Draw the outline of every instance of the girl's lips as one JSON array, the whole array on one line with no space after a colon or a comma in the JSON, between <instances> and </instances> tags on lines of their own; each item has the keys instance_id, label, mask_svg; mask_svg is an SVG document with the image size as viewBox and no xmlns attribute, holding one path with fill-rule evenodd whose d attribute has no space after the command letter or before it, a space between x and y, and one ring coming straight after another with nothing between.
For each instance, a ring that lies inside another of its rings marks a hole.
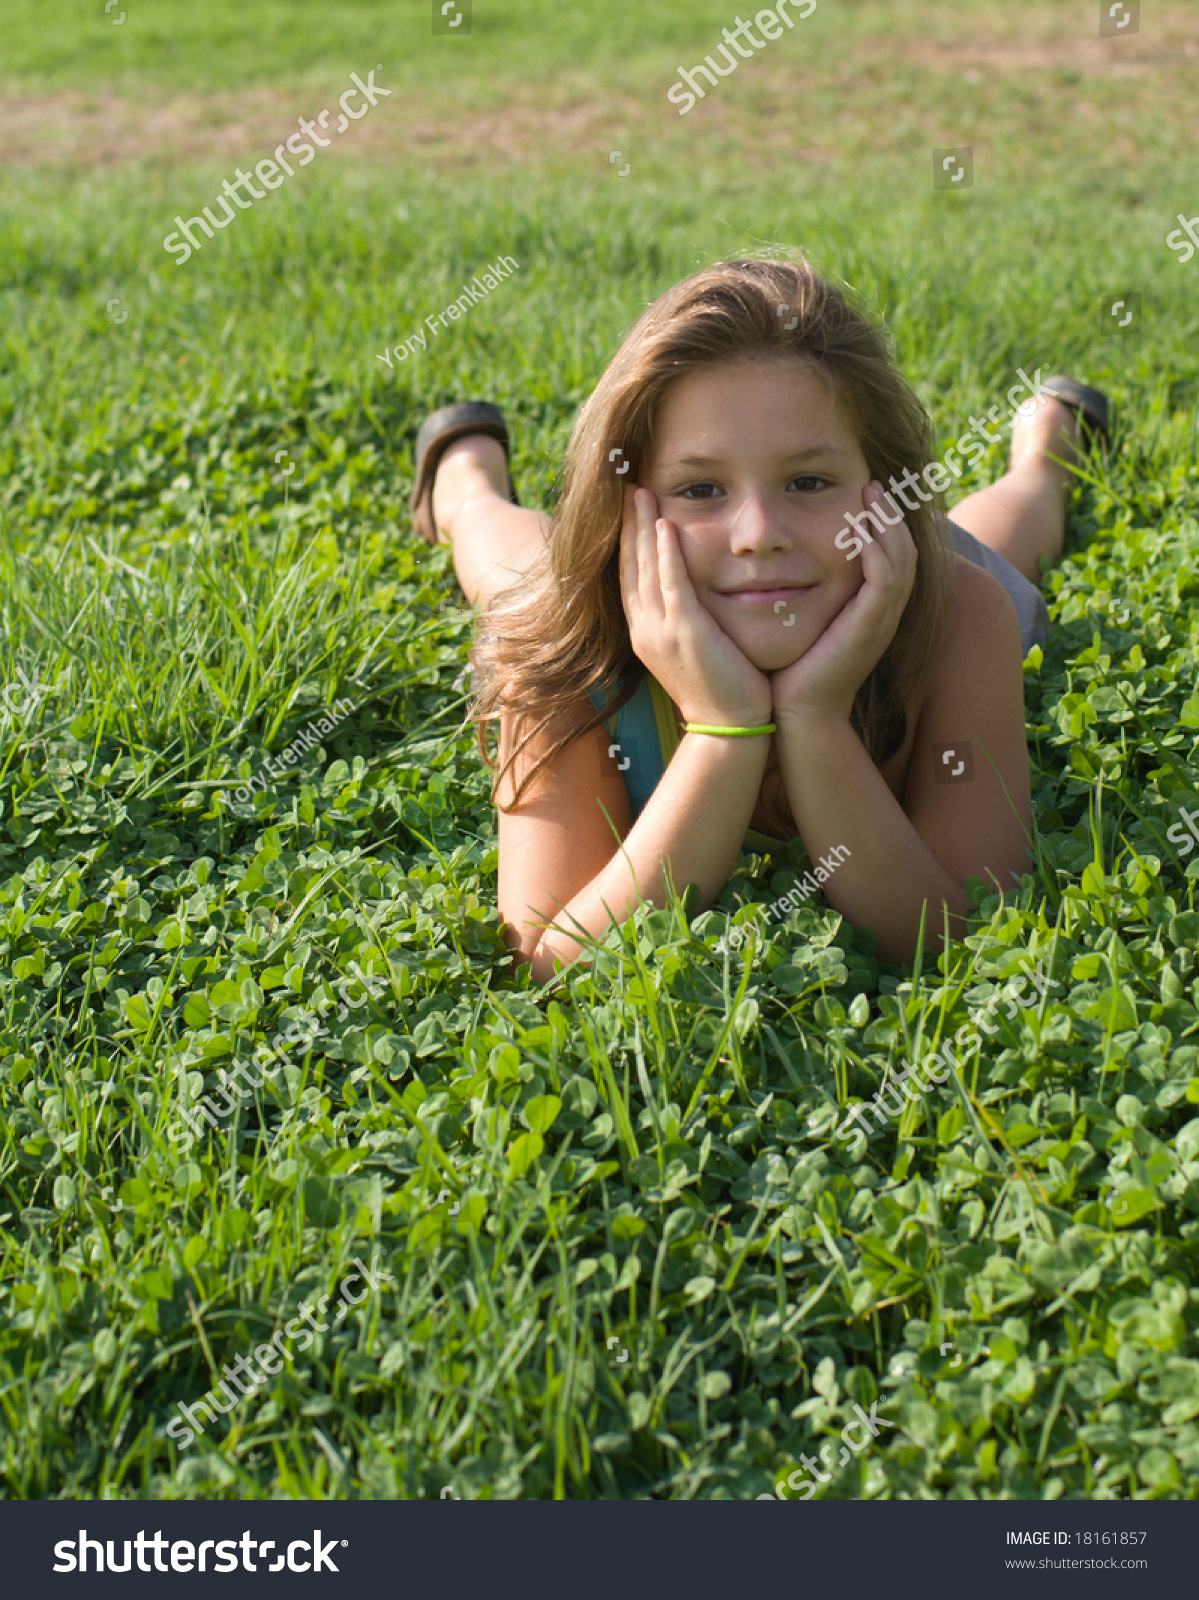
<instances>
[{"instance_id":1,"label":"girl's lips","mask_svg":"<svg viewBox=\"0 0 1199 1600\"><path fill-rule=\"evenodd\" d=\"M724 598L750 605L768 605L773 607L780 602L788 603L814 588L815 584L808 585L726 592Z\"/></svg>"}]
</instances>

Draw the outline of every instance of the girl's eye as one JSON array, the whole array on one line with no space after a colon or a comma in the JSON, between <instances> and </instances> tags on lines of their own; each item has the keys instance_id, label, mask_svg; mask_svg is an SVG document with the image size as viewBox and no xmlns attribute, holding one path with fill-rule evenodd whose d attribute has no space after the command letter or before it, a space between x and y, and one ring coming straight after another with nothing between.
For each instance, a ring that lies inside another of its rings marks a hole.
<instances>
[{"instance_id":1,"label":"girl's eye","mask_svg":"<svg viewBox=\"0 0 1199 1600\"><path fill-rule=\"evenodd\" d=\"M711 481L683 486L677 493L677 497L694 502L700 502L710 500L723 491ZM798 485L802 493L812 493L828 486L829 481L817 475L805 474L792 479L788 488Z\"/></svg>"}]
</instances>

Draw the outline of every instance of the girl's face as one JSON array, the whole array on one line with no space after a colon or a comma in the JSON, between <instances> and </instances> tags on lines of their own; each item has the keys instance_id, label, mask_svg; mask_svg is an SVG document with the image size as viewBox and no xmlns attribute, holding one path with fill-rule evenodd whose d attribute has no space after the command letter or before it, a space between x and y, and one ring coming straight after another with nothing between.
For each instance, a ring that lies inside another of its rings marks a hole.
<instances>
[{"instance_id":1,"label":"girl's face","mask_svg":"<svg viewBox=\"0 0 1199 1600\"><path fill-rule=\"evenodd\" d=\"M860 513L871 474L854 435L841 418L826 385L808 363L790 356L732 361L683 377L666 393L655 417L655 446L641 482L659 499L659 514L678 528L682 555L698 599L753 664L766 673L790 665L808 650L863 582L862 563L834 544L848 513Z\"/></svg>"}]
</instances>

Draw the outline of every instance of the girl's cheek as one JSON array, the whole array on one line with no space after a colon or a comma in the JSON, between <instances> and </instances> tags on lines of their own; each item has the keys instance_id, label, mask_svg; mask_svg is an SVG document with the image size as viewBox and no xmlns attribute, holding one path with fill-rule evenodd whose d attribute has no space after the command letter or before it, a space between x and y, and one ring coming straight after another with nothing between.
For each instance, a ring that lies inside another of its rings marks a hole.
<instances>
[{"instance_id":1,"label":"girl's cheek","mask_svg":"<svg viewBox=\"0 0 1199 1600\"><path fill-rule=\"evenodd\" d=\"M688 563L699 571L715 565L721 557L727 555L731 539L731 528L727 518L710 514L701 520L689 516L685 508L679 517L668 517L678 531L680 546Z\"/></svg>"},{"instance_id":2,"label":"girl's cheek","mask_svg":"<svg viewBox=\"0 0 1199 1600\"><path fill-rule=\"evenodd\" d=\"M710 556L705 547L706 542L687 529L685 522L679 522L672 518L668 518L677 530L680 552L689 578L695 587L703 587L707 569L710 564Z\"/></svg>"}]
</instances>

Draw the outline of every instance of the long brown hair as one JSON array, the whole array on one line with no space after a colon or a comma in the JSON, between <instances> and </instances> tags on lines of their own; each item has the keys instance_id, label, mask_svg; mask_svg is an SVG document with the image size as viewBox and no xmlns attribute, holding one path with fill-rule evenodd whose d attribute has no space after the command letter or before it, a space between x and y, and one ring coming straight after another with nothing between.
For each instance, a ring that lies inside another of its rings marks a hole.
<instances>
[{"instance_id":1,"label":"long brown hair","mask_svg":"<svg viewBox=\"0 0 1199 1600\"><path fill-rule=\"evenodd\" d=\"M798 356L828 381L874 478L886 483L909 468L918 472L932 459L933 429L924 408L895 365L885 332L804 259L742 259L714 265L676 285L652 303L632 327L578 417L567 448L560 502L550 524L544 549L520 579L492 599L480 619L473 661L481 683L470 716L479 723L479 748L494 772L493 802L505 776L534 739L542 746L514 789L513 806L541 769L571 741L598 725L631 699L647 670L632 651L620 593L619 552L624 490L649 458L656 411L669 388L691 372L747 357ZM952 604L952 563L935 499L904 515L919 556L913 588L895 635L855 698L852 723L876 763L898 750L905 735L905 702L947 634ZM488 751L487 725L509 714L518 728L502 766ZM613 697L586 721L576 713L588 690L600 688Z\"/></svg>"}]
</instances>

